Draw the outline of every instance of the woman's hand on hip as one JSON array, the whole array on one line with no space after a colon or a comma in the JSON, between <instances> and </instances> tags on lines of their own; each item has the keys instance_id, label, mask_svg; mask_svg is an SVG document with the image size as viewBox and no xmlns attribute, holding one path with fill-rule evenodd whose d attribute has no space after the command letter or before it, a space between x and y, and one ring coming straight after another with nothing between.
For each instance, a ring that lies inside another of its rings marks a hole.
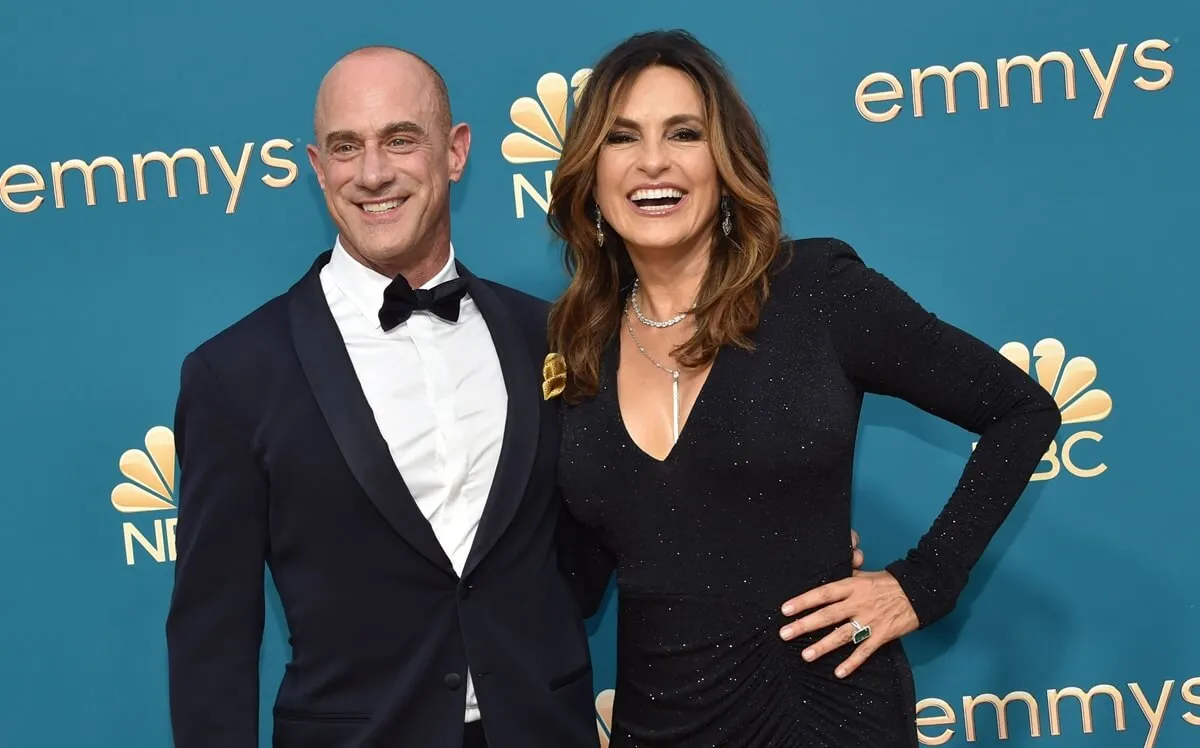
<instances>
[{"instance_id":1,"label":"woman's hand on hip","mask_svg":"<svg viewBox=\"0 0 1200 748\"><path fill-rule=\"evenodd\" d=\"M791 616L812 610L809 614L784 626L779 634L786 641L801 635L832 626L836 627L827 635L804 650L802 655L806 661L813 661L844 645L857 642L853 653L836 668L835 675L842 679L855 670L883 645L917 629L920 622L897 580L887 571L862 571L854 570L851 577L822 585L783 603L782 614Z\"/></svg>"}]
</instances>

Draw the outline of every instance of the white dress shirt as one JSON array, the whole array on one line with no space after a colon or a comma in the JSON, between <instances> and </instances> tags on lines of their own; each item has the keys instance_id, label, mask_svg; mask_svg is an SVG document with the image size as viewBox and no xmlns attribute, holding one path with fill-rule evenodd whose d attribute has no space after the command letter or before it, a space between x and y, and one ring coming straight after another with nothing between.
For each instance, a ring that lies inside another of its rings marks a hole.
<instances>
[{"instance_id":1,"label":"white dress shirt","mask_svg":"<svg viewBox=\"0 0 1200 748\"><path fill-rule=\"evenodd\" d=\"M339 239L320 277L327 301L344 340L359 381L399 471L458 574L462 574L498 464L507 410L507 394L499 362L486 322L469 294L462 299L459 321L451 323L428 311L419 311L390 331L383 332L378 317L384 291L392 280L361 264L345 251ZM465 720L480 719L473 681L467 672ZM423 289L457 277L453 246L447 264Z\"/></svg>"}]
</instances>

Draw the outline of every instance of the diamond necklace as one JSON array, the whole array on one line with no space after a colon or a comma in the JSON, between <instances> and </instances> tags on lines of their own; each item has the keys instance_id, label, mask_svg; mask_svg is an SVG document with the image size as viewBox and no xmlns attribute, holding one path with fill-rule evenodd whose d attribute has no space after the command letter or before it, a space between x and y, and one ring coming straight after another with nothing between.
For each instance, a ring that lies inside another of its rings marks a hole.
<instances>
[{"instance_id":1,"label":"diamond necklace","mask_svg":"<svg viewBox=\"0 0 1200 748\"><path fill-rule=\"evenodd\" d=\"M630 294L630 300L635 313L640 322L647 326L659 328L664 328L672 326L679 323L687 317L687 312L681 313L668 320L662 321L653 320L648 318L642 313L638 299L639 295L639 279L635 278L633 284Z\"/></svg>"},{"instance_id":2,"label":"diamond necklace","mask_svg":"<svg viewBox=\"0 0 1200 748\"><path fill-rule=\"evenodd\" d=\"M672 376L673 429L673 445L679 440L679 380L680 374L679 370L668 368L651 356L641 344L634 332L628 312L631 303L636 304L633 300L633 294L631 294L630 299L627 303L624 315L628 332L635 345L644 357L661 370L666 372Z\"/></svg>"}]
</instances>

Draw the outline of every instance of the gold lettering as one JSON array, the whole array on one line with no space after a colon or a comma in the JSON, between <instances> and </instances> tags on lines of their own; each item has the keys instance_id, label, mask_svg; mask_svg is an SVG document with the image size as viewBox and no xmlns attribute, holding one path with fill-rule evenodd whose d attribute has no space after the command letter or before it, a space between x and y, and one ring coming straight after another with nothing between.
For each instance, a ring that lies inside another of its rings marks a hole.
<instances>
[{"instance_id":1,"label":"gold lettering","mask_svg":"<svg viewBox=\"0 0 1200 748\"><path fill-rule=\"evenodd\" d=\"M155 534L155 539L152 543L134 524L127 522L122 524L127 566L135 565L134 540L156 561L160 563L165 562L167 550L164 543L164 528L161 520L155 520L154 524Z\"/></svg>"},{"instance_id":2,"label":"gold lettering","mask_svg":"<svg viewBox=\"0 0 1200 748\"><path fill-rule=\"evenodd\" d=\"M172 156L167 156L163 151L154 151L144 155L140 154L134 154L133 161L136 194L139 201L146 201L146 196L144 172L145 164L151 162L158 162L164 165L168 196L173 199L177 197L177 185L175 168L178 158L190 158L196 165L199 195L208 195L206 163L201 153L193 148L184 148L176 151Z\"/></svg>"},{"instance_id":3,"label":"gold lettering","mask_svg":"<svg viewBox=\"0 0 1200 748\"><path fill-rule=\"evenodd\" d=\"M35 211L45 199L41 196L35 196L29 202L21 203L14 201L10 195L28 192L36 192L45 189L45 182L40 172L30 165L19 164L10 167L0 174L0 202L11 211L19 213L29 213ZM18 176L26 176L32 179L31 183L10 184L11 180Z\"/></svg>"},{"instance_id":4,"label":"gold lettering","mask_svg":"<svg viewBox=\"0 0 1200 748\"><path fill-rule=\"evenodd\" d=\"M79 171L83 179L86 205L97 205L96 170L103 166L112 170L118 203L129 202L126 166L114 156L100 156L90 162L77 158L51 162L51 178L47 180L37 168L26 164L16 164L0 172L0 203L14 213L30 213L38 209L47 198L34 194L22 202L15 197L23 193L35 193L45 190L49 181L52 185L56 208L67 208L65 176L69 171ZM163 165L167 195L171 198L178 198L178 161L189 158L195 165L199 195L209 195L208 164L203 150L187 147L178 149L172 155L160 150L133 154L131 167L137 201L146 201L148 195L147 174L149 164L158 163ZM282 173L266 173L260 179L273 189L291 186L298 178L298 164L281 153L294 147L290 140L276 138L264 142L259 152L262 162L270 169L282 169ZM219 145L210 148L231 190L225 213L231 214L235 212L248 176L249 161L255 144L251 142L243 145L241 156L235 169Z\"/></svg>"},{"instance_id":5,"label":"gold lettering","mask_svg":"<svg viewBox=\"0 0 1200 748\"><path fill-rule=\"evenodd\" d=\"M1092 734L1096 731L1092 698L1103 694L1111 699L1115 732L1127 731L1127 718L1123 692L1113 684L1098 684L1087 690L1075 686L1046 690L1050 735L1059 736L1063 734L1062 703L1069 698L1079 702L1082 734ZM1023 701L1029 712L1029 737L1040 737L1039 704L1030 692L1015 691L1003 697L988 693L962 697L965 743L973 743L980 740L973 708L981 704L991 704L997 711L997 738L1002 741L1023 736L1023 731L1011 736L1006 707L1012 702ZM916 723L918 740L921 745L943 746L954 738L955 730L948 728L933 736L922 732L922 727L955 725L957 716L949 702L935 698L923 698L916 705ZM1153 707L1138 683L1127 683L1129 689L1147 720L1149 728L1142 748L1154 748L1167 712L1175 680L1162 681L1161 693ZM1182 698L1187 704L1200 707L1200 677L1194 677L1181 684ZM1190 725L1200 726L1200 713L1185 710L1181 718ZM922 714L930 709L933 714Z\"/></svg>"},{"instance_id":6,"label":"gold lettering","mask_svg":"<svg viewBox=\"0 0 1200 748\"><path fill-rule=\"evenodd\" d=\"M1066 51L1054 50L1043 54L1037 58L1027 54L997 58L998 98L1001 109L1011 106L1011 74L1016 67L1025 67L1030 73L1032 103L1044 103L1044 66L1053 61L1062 67L1064 79L1064 98L1069 101L1077 98L1078 77L1073 56ZM958 109L956 84L958 75L969 72L975 75L980 111L990 108L987 72L978 62L967 61L960 63L951 70L942 65L910 69L913 116L919 118L925 115L924 89L923 84L928 78L939 77L943 80L947 114L955 114ZM902 110L905 91L899 79L888 72L874 72L861 79L855 89L855 106L860 115L871 122L886 122L895 119ZM1116 46L1106 70L1089 48L1078 49L1100 94L1092 118L1102 119L1111 100L1120 68L1129 44L1121 43ZM1167 52L1172 45L1162 39L1148 39L1137 44L1133 53L1133 61L1143 71L1158 71L1162 75L1153 81L1142 75L1134 79L1134 84L1144 91L1158 91L1169 85L1174 76L1174 66L1162 58L1149 56L1153 52ZM883 111L872 110L868 105L878 101L895 102ZM877 84L884 86L873 91L867 90Z\"/></svg>"},{"instance_id":7,"label":"gold lettering","mask_svg":"<svg viewBox=\"0 0 1200 748\"><path fill-rule=\"evenodd\" d=\"M954 114L957 110L955 84L956 77L963 72L971 72L976 76L978 89L979 109L984 110L989 108L987 73L978 62L962 62L952 71L941 65L936 65L925 69L913 68L911 72L914 117L922 117L924 112L922 83L926 78L936 75L942 78L945 84L946 114Z\"/></svg>"},{"instance_id":8,"label":"gold lettering","mask_svg":"<svg viewBox=\"0 0 1200 748\"><path fill-rule=\"evenodd\" d=\"M1167 703L1170 697L1170 690L1174 684L1174 680L1164 681L1157 706L1152 710L1139 684L1135 683L1128 683L1129 687L1147 719L1150 727L1145 743L1143 748L1152 748L1155 744L1158 732L1165 716Z\"/></svg>"},{"instance_id":9,"label":"gold lettering","mask_svg":"<svg viewBox=\"0 0 1200 748\"><path fill-rule=\"evenodd\" d=\"M65 207L62 174L69 170L79 170L84 178L86 201L87 205L92 206L96 205L94 172L97 167L105 166L113 170L119 203L127 202L127 193L124 167L116 158L109 156L102 156L97 158L89 164L79 159L72 159L61 163L56 161L51 164L56 206L61 209Z\"/></svg>"},{"instance_id":10,"label":"gold lettering","mask_svg":"<svg viewBox=\"0 0 1200 748\"><path fill-rule=\"evenodd\" d=\"M260 157L264 164L269 167L286 169L287 175L283 177L278 177L268 174L261 177L261 181L270 187L277 188L283 188L293 184L298 174L298 167L292 160L273 155L271 151L278 149L289 150L293 147L293 143L285 139L273 139L263 143L260 152Z\"/></svg>"},{"instance_id":11,"label":"gold lettering","mask_svg":"<svg viewBox=\"0 0 1200 748\"><path fill-rule=\"evenodd\" d=\"M1142 42L1135 48L1134 57L1135 64L1144 69L1161 71L1163 75L1159 80L1152 82L1148 81L1144 76L1138 76L1133 83L1144 91L1156 91L1166 87L1172 81L1174 69L1169 62L1145 57L1146 49L1152 49L1165 52L1170 49L1170 43L1160 39L1150 39Z\"/></svg>"},{"instance_id":12,"label":"gold lettering","mask_svg":"<svg viewBox=\"0 0 1200 748\"><path fill-rule=\"evenodd\" d=\"M1076 84L1074 64L1068 55L1060 51L1053 51L1045 54L1036 61L1029 55L1019 55L1011 59L999 58L997 62L1000 107L1008 107L1010 102L1008 74L1013 67L1024 66L1030 70L1033 103L1038 104L1043 103L1042 68L1049 61L1059 62L1063 68L1065 83L1065 97L1069 100L1076 99Z\"/></svg>"},{"instance_id":13,"label":"gold lettering","mask_svg":"<svg viewBox=\"0 0 1200 748\"><path fill-rule=\"evenodd\" d=\"M892 101L903 98L904 93L902 85L898 78L890 73L878 72L867 76L860 81L855 93L855 99L856 107L861 116L869 121L878 123L890 121L896 117L902 109L902 105L893 104L885 112L875 112L866 107L868 103L879 101ZM889 90L878 91L867 93L866 89L876 83L883 83L890 87Z\"/></svg>"},{"instance_id":14,"label":"gold lettering","mask_svg":"<svg viewBox=\"0 0 1200 748\"><path fill-rule=\"evenodd\" d=\"M1102 462L1091 468L1081 468L1072 460L1072 449L1079 441L1084 440L1099 442L1103 439L1102 435L1094 431L1086 430L1074 434L1064 441L1061 453L1063 466L1073 475L1083 478L1089 478L1097 476L1105 472L1107 468L1106 464Z\"/></svg>"},{"instance_id":15,"label":"gold lettering","mask_svg":"<svg viewBox=\"0 0 1200 748\"><path fill-rule=\"evenodd\" d=\"M954 730L946 729L936 736L928 736L920 732L920 728L924 726L954 725L956 721L955 713L949 703L941 699L927 698L918 702L916 709L918 716L923 710L932 708L941 710L941 714L935 716L917 717L918 737L922 745L931 745L938 746L947 743L954 736Z\"/></svg>"},{"instance_id":16,"label":"gold lettering","mask_svg":"<svg viewBox=\"0 0 1200 748\"><path fill-rule=\"evenodd\" d=\"M1080 51L1100 92L1100 96L1092 119L1101 119L1108 103L1124 53L1128 45L1122 42L1115 49L1107 74L1102 73L1097 62L1090 49L1084 47Z\"/></svg>"},{"instance_id":17,"label":"gold lettering","mask_svg":"<svg viewBox=\"0 0 1200 748\"><path fill-rule=\"evenodd\" d=\"M1001 741L1008 739L1008 729L1006 709L1010 701L1018 700L1024 702L1028 706L1030 729L1030 736L1035 737L1040 737L1040 724L1038 703L1030 693L1023 691L1016 691L1007 695L1002 699L993 694L983 694L975 697L963 696L964 717L966 726L966 738L968 742L974 742L977 738L974 717L974 709L976 704L985 703L993 705L997 712L998 737Z\"/></svg>"},{"instance_id":18,"label":"gold lettering","mask_svg":"<svg viewBox=\"0 0 1200 748\"><path fill-rule=\"evenodd\" d=\"M226 207L226 214L233 214L235 210L246 175L246 171L253 146L252 141L244 144L238 170L234 172L220 146L211 146L210 148L216 159L231 188L231 194Z\"/></svg>"},{"instance_id":19,"label":"gold lettering","mask_svg":"<svg viewBox=\"0 0 1200 748\"><path fill-rule=\"evenodd\" d=\"M1195 677L1186 681L1181 687L1182 696L1184 701L1192 705L1200 706L1200 693L1196 693L1195 689L1200 688L1200 677ZM1200 716L1189 711L1184 713L1181 717L1188 723L1195 726L1200 726Z\"/></svg>"},{"instance_id":20,"label":"gold lettering","mask_svg":"<svg viewBox=\"0 0 1200 748\"><path fill-rule=\"evenodd\" d=\"M553 170L545 170L545 196L539 194L532 184L521 174L513 174L513 183L516 217L522 220L525 216L525 207L521 192L527 193L544 211L548 212L553 174Z\"/></svg>"},{"instance_id":21,"label":"gold lettering","mask_svg":"<svg viewBox=\"0 0 1200 748\"><path fill-rule=\"evenodd\" d=\"M1077 687L1069 687L1058 691L1051 689L1047 691L1050 729L1051 735L1061 735L1061 730L1058 706L1059 701L1064 698L1074 698L1080 701L1083 732L1089 734L1093 732L1093 723L1091 705L1091 698L1098 693L1110 696L1114 703L1115 730L1120 731L1125 731L1125 715L1122 695L1114 686L1105 684L1096 686L1086 692Z\"/></svg>"}]
</instances>

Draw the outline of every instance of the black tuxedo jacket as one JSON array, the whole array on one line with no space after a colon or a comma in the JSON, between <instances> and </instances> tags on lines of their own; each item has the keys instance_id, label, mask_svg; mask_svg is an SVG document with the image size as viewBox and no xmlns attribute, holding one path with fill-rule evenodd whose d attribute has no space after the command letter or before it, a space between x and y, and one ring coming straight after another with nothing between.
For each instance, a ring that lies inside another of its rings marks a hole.
<instances>
[{"instance_id":1,"label":"black tuxedo jacket","mask_svg":"<svg viewBox=\"0 0 1200 748\"><path fill-rule=\"evenodd\" d=\"M171 721L175 748L250 748L259 744L259 651L264 627L264 567L269 567L286 615L292 651L274 706L273 745L282 748L459 748L462 739L467 671L471 668L490 748L598 748L588 642L579 610L558 566L555 533L561 507L555 483L559 436L555 402L541 399L547 304L531 296L478 278L458 267L492 334L509 396L500 463L464 573L459 579L393 463L326 303L318 274L331 255L327 251L295 286L191 352L183 363L175 424L180 480L175 582L167 623Z\"/></svg>"}]
</instances>

